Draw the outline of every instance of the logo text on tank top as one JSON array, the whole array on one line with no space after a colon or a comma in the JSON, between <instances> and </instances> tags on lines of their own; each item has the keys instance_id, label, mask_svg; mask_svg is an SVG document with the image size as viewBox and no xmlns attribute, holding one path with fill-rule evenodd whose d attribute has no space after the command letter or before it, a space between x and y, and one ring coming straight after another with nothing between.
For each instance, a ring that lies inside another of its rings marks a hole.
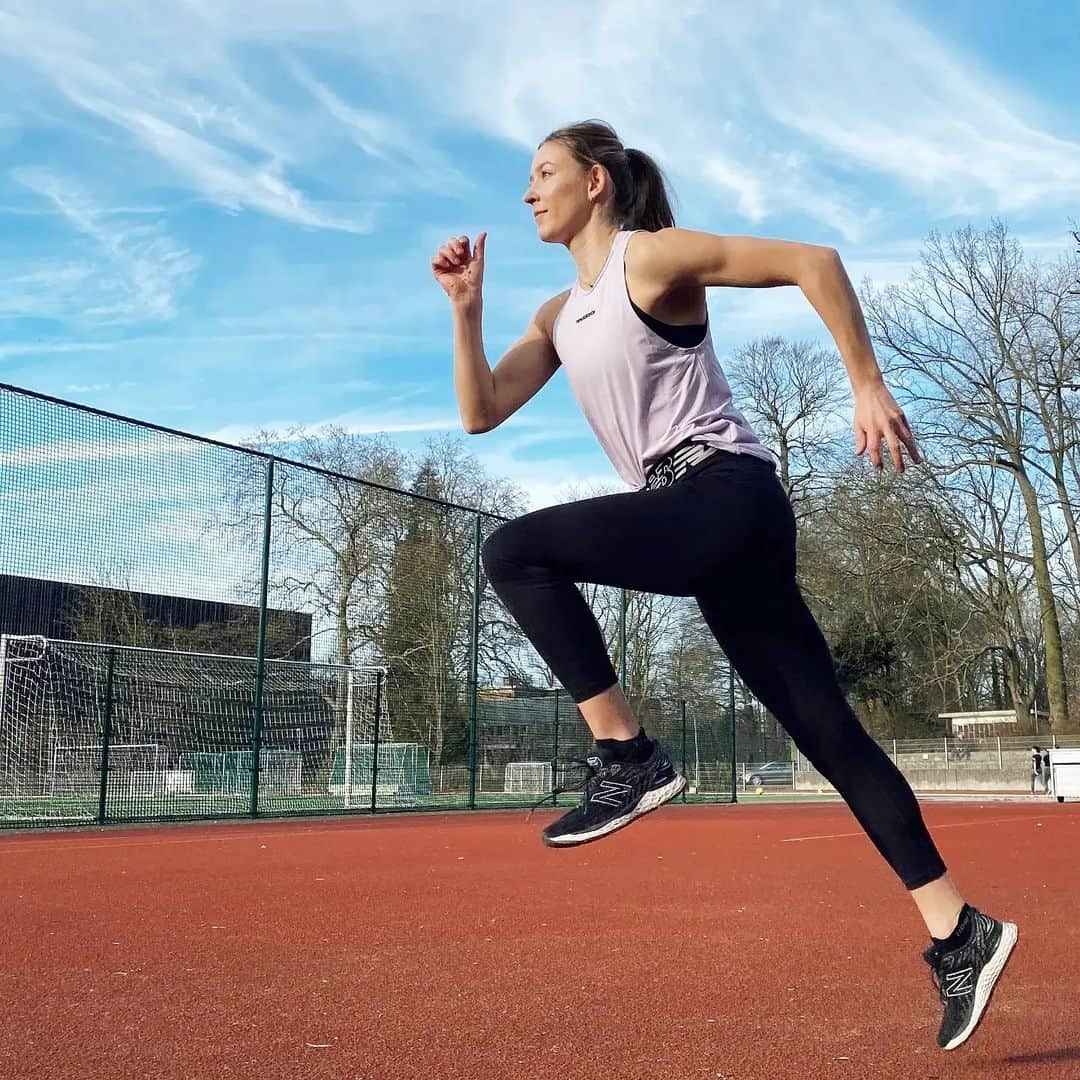
<instances>
[{"instance_id":1,"label":"logo text on tank top","mask_svg":"<svg viewBox=\"0 0 1080 1080\"><path fill-rule=\"evenodd\" d=\"M576 323L580 323L589 317L596 314L596 308L587 312L575 320Z\"/></svg>"}]
</instances>

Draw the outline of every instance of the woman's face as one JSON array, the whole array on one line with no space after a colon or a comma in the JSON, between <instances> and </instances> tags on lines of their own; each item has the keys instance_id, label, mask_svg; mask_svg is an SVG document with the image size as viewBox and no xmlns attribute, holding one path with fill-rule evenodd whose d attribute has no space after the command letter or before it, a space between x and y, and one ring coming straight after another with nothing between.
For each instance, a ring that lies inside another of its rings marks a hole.
<instances>
[{"instance_id":1,"label":"woman's face","mask_svg":"<svg viewBox=\"0 0 1080 1080\"><path fill-rule=\"evenodd\" d=\"M566 243L588 222L596 202L595 196L606 181L606 174L598 165L585 170L561 143L552 140L541 145L533 157L528 187L522 200L531 207L540 240L547 242Z\"/></svg>"}]
</instances>

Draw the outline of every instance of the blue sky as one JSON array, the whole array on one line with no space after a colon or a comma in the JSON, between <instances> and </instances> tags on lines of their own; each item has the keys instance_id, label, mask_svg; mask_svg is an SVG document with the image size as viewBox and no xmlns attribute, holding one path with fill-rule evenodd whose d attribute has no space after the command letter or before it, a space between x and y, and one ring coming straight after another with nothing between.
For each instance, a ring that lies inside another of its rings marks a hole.
<instances>
[{"instance_id":1,"label":"blue sky","mask_svg":"<svg viewBox=\"0 0 1080 1080\"><path fill-rule=\"evenodd\" d=\"M515 479L536 506L560 500L568 483L622 488L559 375L503 428L479 437L462 434L453 393L449 311L429 269L429 258L448 234L489 232L484 334L491 364L522 331L535 307L574 279L566 250L541 244L522 198L533 148L547 130L597 115L662 163L676 192L679 224L714 232L775 236L836 246L855 281L894 282L908 276L926 232L1003 217L1032 255L1050 258L1066 250L1080 200L1079 6L1064 2L841 3L502 2L382 4L286 0L94 4L9 0L0 11L0 380L233 442L261 427L336 422L357 431L384 431L413 451L433 432L456 431L492 472ZM800 291L713 290L709 302L720 359L764 333L830 340Z\"/></svg>"}]
</instances>

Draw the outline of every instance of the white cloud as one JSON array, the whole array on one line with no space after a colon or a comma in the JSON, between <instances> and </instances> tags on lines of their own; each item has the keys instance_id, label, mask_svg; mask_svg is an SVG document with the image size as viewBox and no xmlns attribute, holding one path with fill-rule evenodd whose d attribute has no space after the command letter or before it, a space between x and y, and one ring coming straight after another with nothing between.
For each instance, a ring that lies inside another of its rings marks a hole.
<instances>
[{"instance_id":1,"label":"white cloud","mask_svg":"<svg viewBox=\"0 0 1080 1080\"><path fill-rule=\"evenodd\" d=\"M891 4L879 2L839 6L820 2L806 5L796 21L777 9L766 35L777 58L761 65L744 56L740 72L751 84L764 113L815 145L820 156L837 153L852 164L878 171L923 194L930 203L947 212L972 213L1016 210L1048 199L1065 204L1080 195L1080 145L1036 129L1010 103L1010 89L975 68L970 57L949 48L912 17ZM786 33L781 28L782 20L791 23Z\"/></svg>"},{"instance_id":2,"label":"white cloud","mask_svg":"<svg viewBox=\"0 0 1080 1080\"><path fill-rule=\"evenodd\" d=\"M657 0L600 0L584 9L576 0L552 0L543 8L502 0L475 0L462 10L423 0L393 6L264 0L257 19L239 2L156 7L153 19L134 1L90 9L65 0L34 4L15 0L0 23L0 46L15 64L26 64L75 107L127 133L194 190L230 209L252 208L304 226L370 231L382 196L396 188L459 194L476 181L435 144L461 127L512 141L527 151L551 127L591 114L609 117L628 141L654 151L682 185L735 195L740 214L754 223L788 211L807 213L851 241L866 233L880 212L866 202L865 178L849 168L870 169L917 191L938 210L996 211L1075 199L1080 186L1080 147L1037 128L1021 114L1027 104L890 2L807 3L793 19L788 4L668 3ZM339 169L343 189L360 191L361 205L340 212L306 192L307 180L346 143L361 151L364 168ZM339 73L354 68L400 101L399 112L318 69L315 57L331 59Z\"/></svg>"},{"instance_id":3,"label":"white cloud","mask_svg":"<svg viewBox=\"0 0 1080 1080\"><path fill-rule=\"evenodd\" d=\"M381 433L403 435L425 432L463 431L459 416L433 412L428 416L416 416L416 409L405 412L385 408L380 404L379 408L368 411L353 411L329 418L306 423L302 426L310 433L324 426L332 425L354 435L365 435ZM256 425L230 425L205 433L208 438L236 445L254 438L261 429L277 431L282 445L293 439L300 440L301 435L290 436L288 432L298 426L296 420L266 421Z\"/></svg>"},{"instance_id":4,"label":"white cloud","mask_svg":"<svg viewBox=\"0 0 1080 1080\"><path fill-rule=\"evenodd\" d=\"M298 84L308 91L344 129L348 137L368 155L386 162L397 161L406 168L418 189L461 194L473 186L463 173L440 152L407 134L407 127L398 119L347 103L311 73L308 68L294 60L288 65Z\"/></svg>"},{"instance_id":5,"label":"white cloud","mask_svg":"<svg viewBox=\"0 0 1080 1080\"><path fill-rule=\"evenodd\" d=\"M125 461L146 462L156 458L167 458L171 460L196 453L201 448L199 443L168 436L158 436L148 432L138 439L117 439L114 435L97 439L73 440L39 444L0 452L0 467L7 468L27 467L32 468L57 464L94 463Z\"/></svg>"},{"instance_id":6,"label":"white cloud","mask_svg":"<svg viewBox=\"0 0 1080 1080\"><path fill-rule=\"evenodd\" d=\"M105 215L73 184L47 170L23 167L13 171L13 179L53 205L63 217L90 245L89 262L52 260L11 275L0 292L0 313L17 316L68 313L73 310L98 321L162 320L174 316L176 295L186 287L201 263L195 254L172 240L158 223L139 221L127 224L115 214Z\"/></svg>"},{"instance_id":7,"label":"white cloud","mask_svg":"<svg viewBox=\"0 0 1080 1080\"><path fill-rule=\"evenodd\" d=\"M796 19L786 3L673 5L610 0L583 8L573 0L551 0L540 14L533 4L471 3L466 17L396 8L376 36L380 66L394 66L432 105L478 130L501 136L531 150L545 130L588 114L610 118L628 143L651 149L680 181L737 193L740 212L754 222L782 212L803 212L852 241L864 236L882 212L866 202L866 176L850 167L868 168L917 192L937 211L1003 211L1044 202L1068 205L1080 190L1080 146L1037 129L1020 114L1024 103L893 5L885 2L803 4ZM450 94L442 66L422 63L422 57L454 55L456 69ZM678 63L656 61L677 55Z\"/></svg>"},{"instance_id":8,"label":"white cloud","mask_svg":"<svg viewBox=\"0 0 1080 1080\"><path fill-rule=\"evenodd\" d=\"M349 212L335 211L309 198L285 173L317 140L303 113L291 112L245 82L231 52L251 37L249 15L225 37L197 8L159 7L150 19L140 4L117 4L108 9L61 3L28 5L16 2L0 22L0 53L9 53L9 64L24 65L76 109L122 131L162 164L169 179L229 210L253 209L302 226L367 233L372 228L375 203L354 203ZM288 45L287 35L275 44Z\"/></svg>"}]
</instances>

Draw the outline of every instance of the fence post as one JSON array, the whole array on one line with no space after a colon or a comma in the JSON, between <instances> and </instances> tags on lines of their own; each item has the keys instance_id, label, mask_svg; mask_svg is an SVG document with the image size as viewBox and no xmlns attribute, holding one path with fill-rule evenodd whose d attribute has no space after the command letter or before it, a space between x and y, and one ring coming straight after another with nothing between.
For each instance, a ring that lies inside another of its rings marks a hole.
<instances>
[{"instance_id":1,"label":"fence post","mask_svg":"<svg viewBox=\"0 0 1080 1080\"><path fill-rule=\"evenodd\" d=\"M263 698L267 625L268 580L271 543L272 505L275 461L271 458L268 462L265 488L260 591L255 667L254 710L252 733L252 759L250 805L250 815L257 818L259 811L258 803L263 725Z\"/></svg>"},{"instance_id":2,"label":"fence post","mask_svg":"<svg viewBox=\"0 0 1080 1080\"><path fill-rule=\"evenodd\" d=\"M944 762L946 771L949 767L949 757L948 738L947 735L944 739Z\"/></svg>"},{"instance_id":3,"label":"fence post","mask_svg":"<svg viewBox=\"0 0 1080 1080\"><path fill-rule=\"evenodd\" d=\"M731 731L730 747L731 751L731 792L730 803L737 803L737 770L736 761L737 747L735 705L734 674L734 668L729 658L728 664L729 668L729 707Z\"/></svg>"},{"instance_id":4,"label":"fence post","mask_svg":"<svg viewBox=\"0 0 1080 1080\"><path fill-rule=\"evenodd\" d=\"M0 633L0 723L6 716L4 703L6 684L6 658L8 646L8 635ZM9 778L17 775L10 762L12 751L11 740L5 740L3 775ZM13 792L17 797L19 793L19 783L16 780Z\"/></svg>"},{"instance_id":5,"label":"fence post","mask_svg":"<svg viewBox=\"0 0 1080 1080\"><path fill-rule=\"evenodd\" d=\"M474 521L474 552L470 663L469 674L470 715L469 722L469 785L468 808L476 809L477 775L478 707L478 653L481 529L480 515L476 514Z\"/></svg>"},{"instance_id":6,"label":"fence post","mask_svg":"<svg viewBox=\"0 0 1080 1080\"><path fill-rule=\"evenodd\" d=\"M1001 742L1001 736L996 736L998 760L999 766L999 771L1003 771L1003 764Z\"/></svg>"},{"instance_id":7,"label":"fence post","mask_svg":"<svg viewBox=\"0 0 1080 1080\"><path fill-rule=\"evenodd\" d=\"M687 735L686 712L686 701L684 698L681 702L681 725L682 747L682 772L685 780L687 770ZM686 804L688 781L682 792L682 801ZM695 776L695 789L697 785L697 779Z\"/></svg>"},{"instance_id":8,"label":"fence post","mask_svg":"<svg viewBox=\"0 0 1080 1080\"><path fill-rule=\"evenodd\" d=\"M382 670L378 670L376 674L375 705L375 716L373 733L372 762L371 812L375 813L377 809L377 785L381 715Z\"/></svg>"},{"instance_id":9,"label":"fence post","mask_svg":"<svg viewBox=\"0 0 1080 1080\"><path fill-rule=\"evenodd\" d=\"M107 819L107 801L109 758L109 752L112 734L112 723L114 688L115 649L109 649L107 655L105 694L103 713L102 750L98 811L97 822L103 825Z\"/></svg>"},{"instance_id":10,"label":"fence post","mask_svg":"<svg viewBox=\"0 0 1080 1080\"><path fill-rule=\"evenodd\" d=\"M351 666L347 669L346 678L346 698L343 797L343 804L346 809L351 808L352 782L353 709L354 703L354 695L353 670ZM335 748L331 748L331 753L336 753Z\"/></svg>"},{"instance_id":11,"label":"fence post","mask_svg":"<svg viewBox=\"0 0 1080 1080\"><path fill-rule=\"evenodd\" d=\"M552 790L558 787L558 771L559 737L560 718L559 717L559 695L560 691L556 687L554 695L555 708L554 719L553 750L552 766L553 772Z\"/></svg>"},{"instance_id":12,"label":"fence post","mask_svg":"<svg viewBox=\"0 0 1080 1080\"><path fill-rule=\"evenodd\" d=\"M897 740L895 738L892 740L893 752L893 757L894 765L898 766L897 744Z\"/></svg>"}]
</instances>

